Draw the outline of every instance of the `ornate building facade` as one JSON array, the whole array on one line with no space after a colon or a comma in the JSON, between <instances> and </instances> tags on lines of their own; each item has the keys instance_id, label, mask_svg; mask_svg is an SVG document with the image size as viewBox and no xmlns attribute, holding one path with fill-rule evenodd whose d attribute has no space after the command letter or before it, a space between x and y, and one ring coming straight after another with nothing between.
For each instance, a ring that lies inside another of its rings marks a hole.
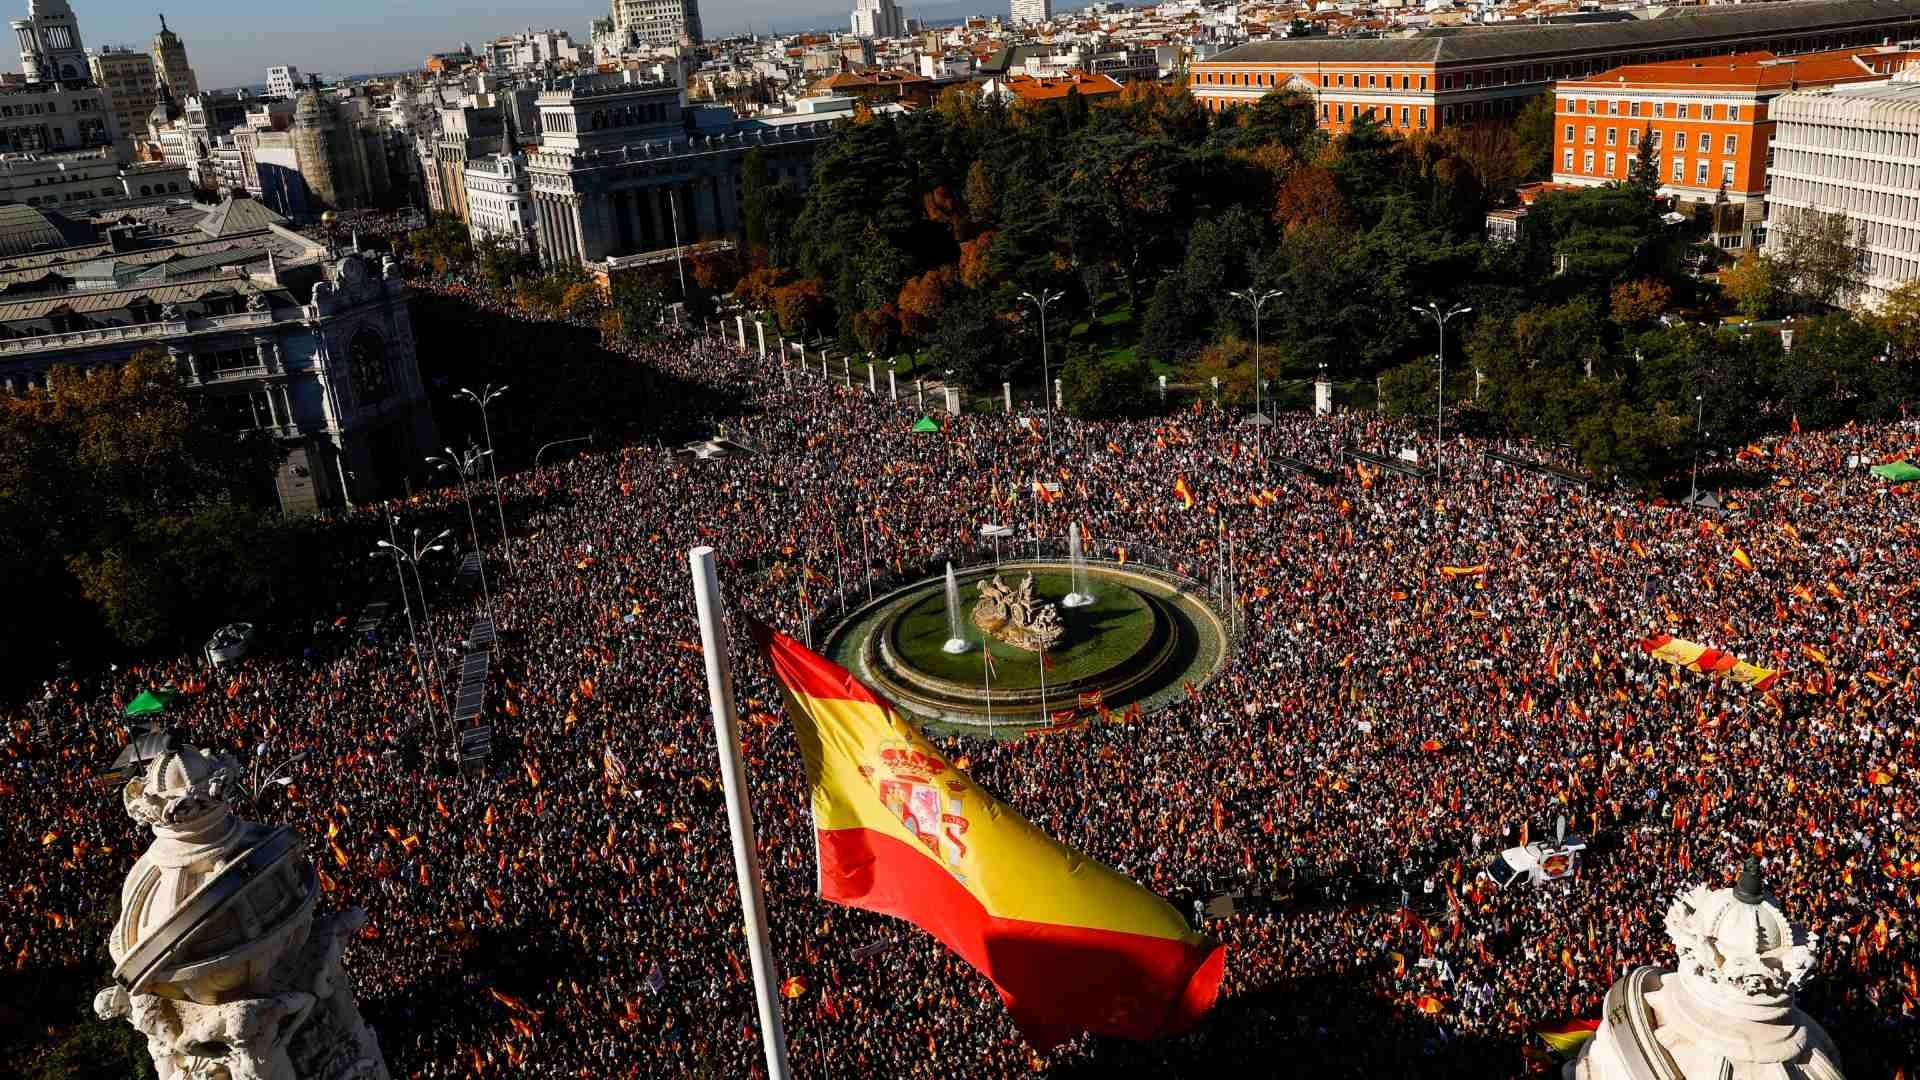
<instances>
[{"instance_id":1,"label":"ornate building facade","mask_svg":"<svg viewBox=\"0 0 1920 1080\"><path fill-rule=\"evenodd\" d=\"M100 242L0 259L0 283L9 299L0 305L0 389L16 392L41 382L56 363L87 368L120 364L142 350L159 349L172 358L190 390L211 397L217 422L236 434L257 431L276 439L286 456L275 482L281 508L295 514L404 491L410 479L424 479L423 458L437 447L435 431L416 357L406 287L395 268L354 252L330 252L288 229L261 204L240 198L209 212L182 210L146 230L131 227Z\"/></svg>"},{"instance_id":2,"label":"ornate building facade","mask_svg":"<svg viewBox=\"0 0 1920 1080\"><path fill-rule=\"evenodd\" d=\"M93 150L113 146L118 136L110 97L93 79L78 22L66 0L29 0L27 18L13 20L24 77L21 84L0 87L0 153L52 153Z\"/></svg>"},{"instance_id":3,"label":"ornate building facade","mask_svg":"<svg viewBox=\"0 0 1920 1080\"><path fill-rule=\"evenodd\" d=\"M539 248L548 261L602 265L611 257L660 251L740 232L741 167L750 151L765 153L772 175L804 190L812 153L829 138L839 119L803 115L769 120L732 118L708 128L690 121L680 85L631 69L616 74L574 77L545 90L538 99L543 134L540 149L529 158Z\"/></svg>"},{"instance_id":4,"label":"ornate building facade","mask_svg":"<svg viewBox=\"0 0 1920 1080\"><path fill-rule=\"evenodd\" d=\"M177 34L167 27L165 16L160 15L161 28L153 39L151 49L158 81L166 86L176 99L184 100L200 93L197 76L189 64L185 46Z\"/></svg>"}]
</instances>

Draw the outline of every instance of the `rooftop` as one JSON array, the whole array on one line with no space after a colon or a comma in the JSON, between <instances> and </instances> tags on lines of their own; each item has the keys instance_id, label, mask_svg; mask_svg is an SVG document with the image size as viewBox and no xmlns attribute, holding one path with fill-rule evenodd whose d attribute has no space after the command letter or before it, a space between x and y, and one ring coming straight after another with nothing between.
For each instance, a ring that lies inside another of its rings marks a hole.
<instances>
[{"instance_id":1,"label":"rooftop","mask_svg":"<svg viewBox=\"0 0 1920 1080\"><path fill-rule=\"evenodd\" d=\"M1022 100L1030 102L1060 100L1066 98L1070 92L1077 92L1081 97L1090 98L1118 94L1124 89L1118 82L1106 75L1075 71L1060 77L1037 77L1011 73L999 80L1007 91Z\"/></svg>"},{"instance_id":2,"label":"rooftop","mask_svg":"<svg viewBox=\"0 0 1920 1080\"><path fill-rule=\"evenodd\" d=\"M1802 35L1882 20L1909 20L1920 30L1920 0L1778 0L1771 2L1676 10L1656 19L1599 24L1497 25L1433 28L1400 38L1303 38L1251 43L1223 52L1207 63L1348 61L1357 62L1472 62L1620 50L1645 49L1770 33Z\"/></svg>"}]
</instances>

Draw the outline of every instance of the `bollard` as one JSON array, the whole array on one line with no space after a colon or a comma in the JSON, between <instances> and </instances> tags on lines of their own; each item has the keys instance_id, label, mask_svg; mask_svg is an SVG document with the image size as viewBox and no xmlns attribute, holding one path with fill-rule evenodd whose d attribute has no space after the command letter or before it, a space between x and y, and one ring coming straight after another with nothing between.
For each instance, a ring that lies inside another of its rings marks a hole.
<instances>
[{"instance_id":1,"label":"bollard","mask_svg":"<svg viewBox=\"0 0 1920 1080\"><path fill-rule=\"evenodd\" d=\"M924 413L925 409L924 386L924 379L916 379L917 401L919 409Z\"/></svg>"},{"instance_id":2,"label":"bollard","mask_svg":"<svg viewBox=\"0 0 1920 1080\"><path fill-rule=\"evenodd\" d=\"M898 398L896 379L896 371L889 369L889 390L890 400L897 402Z\"/></svg>"},{"instance_id":3,"label":"bollard","mask_svg":"<svg viewBox=\"0 0 1920 1080\"><path fill-rule=\"evenodd\" d=\"M1013 410L1011 397L1010 382L1003 382L1003 395L1005 410L1007 415L1011 416Z\"/></svg>"},{"instance_id":4,"label":"bollard","mask_svg":"<svg viewBox=\"0 0 1920 1080\"><path fill-rule=\"evenodd\" d=\"M870 361L867 365L869 394L877 394L877 388L875 368Z\"/></svg>"},{"instance_id":5,"label":"bollard","mask_svg":"<svg viewBox=\"0 0 1920 1080\"><path fill-rule=\"evenodd\" d=\"M1164 405L1167 394L1167 377L1161 374L1158 378L1159 392Z\"/></svg>"}]
</instances>

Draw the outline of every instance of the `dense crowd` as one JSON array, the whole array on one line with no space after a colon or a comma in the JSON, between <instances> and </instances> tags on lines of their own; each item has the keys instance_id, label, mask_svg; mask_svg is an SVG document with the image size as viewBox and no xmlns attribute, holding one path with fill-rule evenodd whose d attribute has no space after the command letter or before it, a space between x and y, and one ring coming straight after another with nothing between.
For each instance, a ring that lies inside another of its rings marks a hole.
<instances>
[{"instance_id":1,"label":"dense crowd","mask_svg":"<svg viewBox=\"0 0 1920 1080\"><path fill-rule=\"evenodd\" d=\"M1434 454L1432 437L1367 415L1285 416L1265 434L1265 465L1249 428L1209 403L1130 423L1055 420L1053 446L1018 419L969 414L917 435L912 404L781 371L718 340L693 338L629 351L687 380L744 385L759 454L699 462L638 444L502 475L512 562L482 521L501 633L487 705L497 752L486 770L457 772L446 754L444 702L425 703L403 623L356 638L357 602L399 599L390 562L340 572L342 609L308 639L212 673L193 657L63 676L10 716L0 779L4 947L19 971L100 970L120 879L145 842L100 776L128 733L121 709L146 686L187 686L169 721L191 739L262 764L308 755L252 812L304 830L330 906L362 905L371 922L347 960L396 1076L744 1077L763 1073L684 552L712 544L740 609L794 629L844 561L852 580L973 551L988 520L1056 539L1077 521L1098 545L1169 551L1198 579L1230 540L1247 631L1215 682L1147 718L1034 739L953 742L979 780L1048 832L1172 898L1232 892L1269 898L1207 925L1230 946L1227 985L1212 1017L1191 1035L1155 1044L1079 1039L1041 1060L1021 1041L986 982L912 926L818 901L802 764L764 667L733 632L750 784L779 964L797 993L783 1005L799 1076L1270 1075L1280 1063L1330 1076L1507 1077L1545 1068L1527 1032L1538 1021L1597 1015L1605 987L1635 965L1671 961L1660 914L1690 884L1726 884L1748 853L1762 857L1771 891L1820 939L1820 965L1802 1001L1834 1034L1853 1077L1883 1077L1919 1064L1920 989L1912 927L1920 901L1920 835L1916 835L1915 501L1848 464L1889 458L1920 442L1914 425L1791 436L1740 452L1764 483L1730 493L1722 514L1572 486L1484 460L1487 449L1542 459L1535 447L1451 437L1442 484L1352 467L1340 449ZM1475 875L1495 850L1551 835L1558 819L1593 844L1576 879L1501 891ZM1638 644L1660 631L1715 646L1784 674L1765 692L1667 667ZM466 524L448 492L361 511L339 527L384 536L384 512L429 531ZM420 628L444 653L484 606L441 576L427 581L432 615ZM1273 464L1278 454L1333 472L1330 486ZM1052 504L1029 498L1036 478L1062 484Z\"/></svg>"}]
</instances>

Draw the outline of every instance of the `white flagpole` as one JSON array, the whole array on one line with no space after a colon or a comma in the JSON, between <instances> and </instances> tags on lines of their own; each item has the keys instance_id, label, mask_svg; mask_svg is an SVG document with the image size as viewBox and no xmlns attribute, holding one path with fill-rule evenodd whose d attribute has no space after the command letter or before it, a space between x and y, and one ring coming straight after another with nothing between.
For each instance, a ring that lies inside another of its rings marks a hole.
<instances>
[{"instance_id":1,"label":"white flagpole","mask_svg":"<svg viewBox=\"0 0 1920 1080\"><path fill-rule=\"evenodd\" d=\"M751 814L748 807L722 603L712 547L702 545L689 551L689 563L694 587L722 780L725 793L736 873L769 1080L790 1080L791 1075L774 974L774 966Z\"/></svg>"}]
</instances>

